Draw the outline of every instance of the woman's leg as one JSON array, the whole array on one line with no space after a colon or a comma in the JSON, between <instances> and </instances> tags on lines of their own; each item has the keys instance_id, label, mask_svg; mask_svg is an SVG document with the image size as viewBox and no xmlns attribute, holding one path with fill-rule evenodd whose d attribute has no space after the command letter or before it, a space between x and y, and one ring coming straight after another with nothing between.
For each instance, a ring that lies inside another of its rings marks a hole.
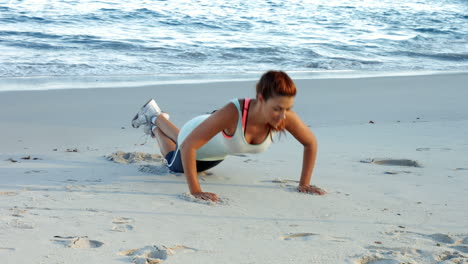
<instances>
[{"instance_id":1,"label":"woman's leg","mask_svg":"<svg viewBox=\"0 0 468 264\"><path fill-rule=\"evenodd\" d=\"M163 157L166 157L167 154L172 151L175 151L176 147L176 143L170 138L166 135L164 134L160 128L156 127L153 131L155 137L158 143L160 150L161 153Z\"/></svg>"},{"instance_id":2,"label":"woman's leg","mask_svg":"<svg viewBox=\"0 0 468 264\"><path fill-rule=\"evenodd\" d=\"M156 128L153 129L153 133L158 142L160 148L161 154L165 157L170 152L176 150L176 146L177 138L179 133L179 129L162 115L159 115L155 121Z\"/></svg>"}]
</instances>

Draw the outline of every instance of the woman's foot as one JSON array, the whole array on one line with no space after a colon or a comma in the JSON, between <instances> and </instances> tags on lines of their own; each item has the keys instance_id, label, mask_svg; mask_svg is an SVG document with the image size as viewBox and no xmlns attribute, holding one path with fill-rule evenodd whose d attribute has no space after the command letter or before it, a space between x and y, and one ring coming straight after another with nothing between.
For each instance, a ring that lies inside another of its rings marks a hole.
<instances>
[{"instance_id":1,"label":"woman's foot","mask_svg":"<svg viewBox=\"0 0 468 264\"><path fill-rule=\"evenodd\" d=\"M153 116L157 116L162 113L161 110L153 98L145 104L135 116L132 120L132 127L137 128L141 126L142 125L149 124L151 123L151 119Z\"/></svg>"},{"instance_id":2,"label":"woman's foot","mask_svg":"<svg viewBox=\"0 0 468 264\"><path fill-rule=\"evenodd\" d=\"M156 136L154 134L154 130L157 126L156 123L156 119L157 119L159 115L157 116L154 116L149 119L150 121L149 123L145 124L143 129L145 134L147 135L151 135L152 137ZM169 120L169 116L170 117L168 113L162 112L160 115L165 117L164 118L167 120Z\"/></svg>"}]
</instances>

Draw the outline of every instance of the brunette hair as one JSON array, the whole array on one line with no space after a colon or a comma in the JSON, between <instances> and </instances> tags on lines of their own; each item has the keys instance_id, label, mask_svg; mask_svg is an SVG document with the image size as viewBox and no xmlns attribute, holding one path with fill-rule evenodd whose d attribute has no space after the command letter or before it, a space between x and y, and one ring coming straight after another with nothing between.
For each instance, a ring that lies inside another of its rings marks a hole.
<instances>
[{"instance_id":1,"label":"brunette hair","mask_svg":"<svg viewBox=\"0 0 468 264\"><path fill-rule=\"evenodd\" d=\"M296 86L293 81L285 72L281 71L268 71L262 75L256 86L256 91L257 95L261 95L265 101L273 97L280 96L296 96ZM280 124L276 127L271 126L270 129L274 131L279 131L284 132L286 124L284 119Z\"/></svg>"}]
</instances>

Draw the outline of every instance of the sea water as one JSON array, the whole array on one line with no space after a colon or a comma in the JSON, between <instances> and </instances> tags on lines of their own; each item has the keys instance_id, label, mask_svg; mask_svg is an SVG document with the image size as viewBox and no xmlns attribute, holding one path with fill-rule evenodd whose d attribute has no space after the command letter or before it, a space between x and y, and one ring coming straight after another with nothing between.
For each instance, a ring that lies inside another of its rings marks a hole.
<instances>
[{"instance_id":1,"label":"sea water","mask_svg":"<svg viewBox=\"0 0 468 264\"><path fill-rule=\"evenodd\" d=\"M0 0L0 78L5 79L47 77L84 79L99 76L109 79L120 78L131 81L131 76L144 76L159 79L169 76L190 76L194 79L209 75L248 76L258 77L258 73L271 69L278 69L290 72L319 73L341 72L468 71L468 1L464 0L280 0L170 0L131 0Z\"/></svg>"}]
</instances>

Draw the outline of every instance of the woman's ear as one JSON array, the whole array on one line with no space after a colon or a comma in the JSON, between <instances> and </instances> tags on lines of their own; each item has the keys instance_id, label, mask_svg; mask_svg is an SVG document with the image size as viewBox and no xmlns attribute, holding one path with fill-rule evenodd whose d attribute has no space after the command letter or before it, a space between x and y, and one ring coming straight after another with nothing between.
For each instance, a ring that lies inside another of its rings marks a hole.
<instances>
[{"instance_id":1,"label":"woman's ear","mask_svg":"<svg viewBox=\"0 0 468 264\"><path fill-rule=\"evenodd\" d=\"M264 99L262 95L261 94L257 94L256 98L259 103L263 103L264 101Z\"/></svg>"}]
</instances>

